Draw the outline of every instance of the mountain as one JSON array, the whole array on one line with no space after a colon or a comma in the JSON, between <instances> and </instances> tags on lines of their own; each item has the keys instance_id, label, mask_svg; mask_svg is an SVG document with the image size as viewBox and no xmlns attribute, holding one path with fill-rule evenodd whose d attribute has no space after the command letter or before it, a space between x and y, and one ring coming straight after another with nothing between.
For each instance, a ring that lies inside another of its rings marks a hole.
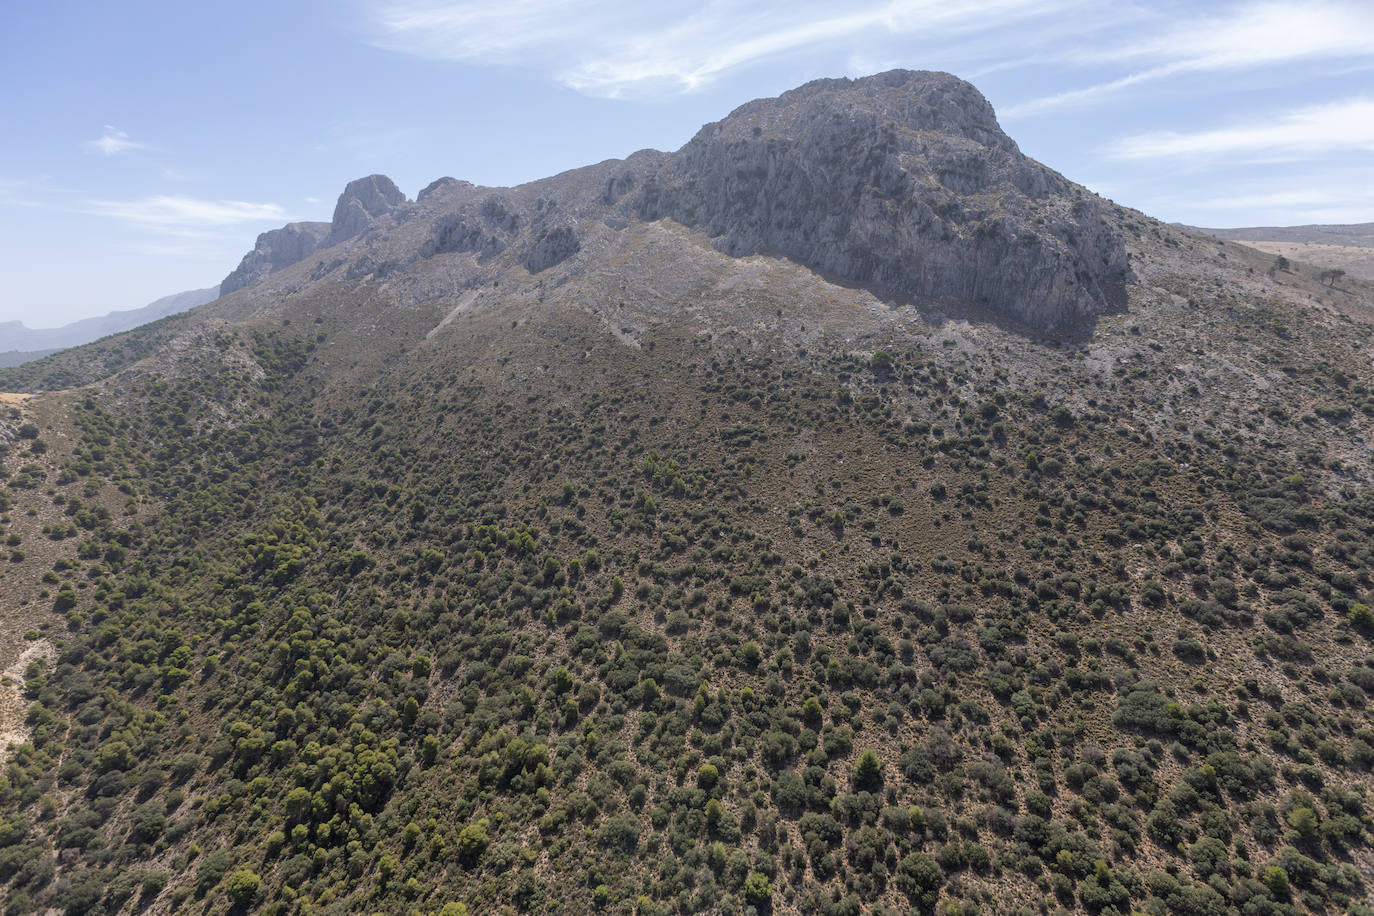
<instances>
[{"instance_id":1,"label":"mountain","mask_svg":"<svg viewBox=\"0 0 1374 916\"><path fill-rule=\"evenodd\" d=\"M1366 913L1374 876L1374 650L1373 284L1351 275L1330 287L1319 272L1104 201L1019 153L974 87L946 74L899 72L820 82L743 106L674 153L647 151L510 189L439 179L410 200L382 175L353 181L298 261L259 239L246 284L194 311L0 373L3 491L0 731L11 736L0 787L0 882L14 912L736 913Z\"/></svg>"},{"instance_id":2,"label":"mountain","mask_svg":"<svg viewBox=\"0 0 1374 916\"><path fill-rule=\"evenodd\" d=\"M16 350L0 352L0 368L11 367L42 358L58 351L60 348L55 347L46 349L25 351Z\"/></svg>"},{"instance_id":3,"label":"mountain","mask_svg":"<svg viewBox=\"0 0 1374 916\"><path fill-rule=\"evenodd\" d=\"M389 179L376 175L351 183L341 196L331 224L299 223L260 236L256 248L220 287L226 294L358 235L395 211L429 232L418 247L408 232L393 244L376 238L344 268L350 278L450 253L474 251L503 265L516 261L534 274L555 266L587 245L596 246L627 223L670 219L707 233L717 249L733 256L773 251L852 283L926 301L980 306L1037 327L1053 330L1123 307L1129 273L1119 233L1104 216L1104 202L1022 155L997 124L990 105L970 85L936 74L896 71L863 81L820 80L773 99L757 101L706 127L675 155L646 152L500 193L447 179L433 184L412 207Z\"/></svg>"},{"instance_id":4,"label":"mountain","mask_svg":"<svg viewBox=\"0 0 1374 916\"><path fill-rule=\"evenodd\" d=\"M1312 225L1289 227L1262 227L1227 229L1202 229L1198 230L1214 237L1227 239L1294 260L1301 260L1327 269L1340 269L1367 280L1374 280L1374 223L1340 225Z\"/></svg>"},{"instance_id":5,"label":"mountain","mask_svg":"<svg viewBox=\"0 0 1374 916\"><path fill-rule=\"evenodd\" d=\"M128 330L164 317L191 309L217 298L217 288L206 288L169 295L138 309L110 312L103 316L84 319L57 328L31 329L19 321L0 322L0 367L14 366L46 356L59 349L81 345L106 336Z\"/></svg>"}]
</instances>

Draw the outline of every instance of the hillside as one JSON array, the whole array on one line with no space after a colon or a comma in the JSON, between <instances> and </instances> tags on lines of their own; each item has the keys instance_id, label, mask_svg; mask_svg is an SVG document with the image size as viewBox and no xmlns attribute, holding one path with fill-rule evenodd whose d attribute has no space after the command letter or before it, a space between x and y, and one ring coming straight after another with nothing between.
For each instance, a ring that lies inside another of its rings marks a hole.
<instances>
[{"instance_id":1,"label":"hillside","mask_svg":"<svg viewBox=\"0 0 1374 916\"><path fill-rule=\"evenodd\" d=\"M0 322L0 368L15 366L44 357L60 349L88 343L110 335L126 331L171 315L183 312L212 300L218 296L218 288L208 288L179 293L161 298L142 308L111 312L105 315L81 320L56 328L29 329L20 321Z\"/></svg>"},{"instance_id":2,"label":"hillside","mask_svg":"<svg viewBox=\"0 0 1374 916\"><path fill-rule=\"evenodd\" d=\"M252 280L202 309L0 374L5 468L0 667L13 671L0 730L13 735L0 785L0 872L9 912L578 913L1346 913L1371 913L1374 494L1374 284L1350 276L1331 289L1306 264L1275 273L1271 256L1116 207L1020 154L976 89L946 74L893 72L861 80L826 80L744 106L673 154L648 151L508 190L440 179L410 201L381 175L350 183L316 248L285 264L259 239Z\"/></svg>"},{"instance_id":3,"label":"hillside","mask_svg":"<svg viewBox=\"0 0 1374 916\"><path fill-rule=\"evenodd\" d=\"M1347 225L1315 225L1288 227L1263 227L1228 229L1206 229L1198 230L1213 236L1230 240L1294 260L1304 261L1325 268L1341 269L1352 275L1367 280L1374 280L1374 223Z\"/></svg>"}]
</instances>

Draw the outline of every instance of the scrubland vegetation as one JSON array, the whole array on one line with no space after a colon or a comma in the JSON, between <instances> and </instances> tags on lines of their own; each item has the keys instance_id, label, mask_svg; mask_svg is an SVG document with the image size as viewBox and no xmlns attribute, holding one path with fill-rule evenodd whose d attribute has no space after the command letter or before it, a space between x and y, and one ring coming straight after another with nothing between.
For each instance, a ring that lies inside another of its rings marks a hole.
<instances>
[{"instance_id":1,"label":"scrubland vegetation","mask_svg":"<svg viewBox=\"0 0 1374 916\"><path fill-rule=\"evenodd\" d=\"M152 366L11 410L4 466L5 577L0 584L58 650L52 667L32 664L23 684L31 739L11 750L0 785L0 873L8 912L488 913L993 913L1196 914L1371 913L1374 620L1370 607L1374 496L1357 465L1332 457L1374 414L1368 367L1317 364L1318 332L1276 306L1244 327L1289 355L1292 389L1243 399L1202 391L1124 317L1111 332L1139 353L1096 375L1074 349L1034 345L1043 372L931 338L768 356L662 327L633 351L574 318L525 323L473 345L397 361L364 387L340 387L325 359L330 332L277 322L221 328L193 373ZM6 378L39 387L63 358Z\"/></svg>"}]
</instances>

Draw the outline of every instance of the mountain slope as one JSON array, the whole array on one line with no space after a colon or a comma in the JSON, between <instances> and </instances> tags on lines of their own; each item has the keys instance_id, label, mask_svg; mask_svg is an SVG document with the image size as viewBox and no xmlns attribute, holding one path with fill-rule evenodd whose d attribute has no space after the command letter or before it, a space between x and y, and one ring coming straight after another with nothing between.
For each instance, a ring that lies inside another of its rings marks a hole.
<instances>
[{"instance_id":1,"label":"mountain slope","mask_svg":"<svg viewBox=\"0 0 1374 916\"><path fill-rule=\"evenodd\" d=\"M500 191L444 179L403 203L372 178L340 199L345 237L192 313L0 378L40 393L7 399L3 666L36 645L25 682L27 743L11 748L0 793L0 872L11 908L122 912L440 912L797 913L934 912L1363 913L1371 882L1371 581L1374 286L1352 278L1333 290L1308 273L1270 274L1271 257L1098 201L1076 213L1072 186L998 206L1040 207L1048 277L1091 219L1122 246L1124 309L1085 265L1081 290L985 306L952 293L898 296L877 281L919 233L926 180L893 203L895 233L847 276L765 249L812 233L784 207L717 220L705 175L763 184L826 156L774 149L769 169L739 172L770 124L815 125L774 99L704 132L689 160L651 152ZM799 95L862 121L912 94L905 111L939 110L945 130L911 128L928 148L1005 148L964 83L914 74L814 85ZM974 236L949 207L949 233L929 245L978 260ZM988 212L977 194L955 200L962 214ZM878 206L877 191L859 190L858 215Z\"/></svg>"},{"instance_id":2,"label":"mountain slope","mask_svg":"<svg viewBox=\"0 0 1374 916\"><path fill-rule=\"evenodd\" d=\"M15 366L42 358L56 352L60 348L49 348L45 349L24 351L20 350L15 350L0 352L0 368L6 368Z\"/></svg>"}]
</instances>

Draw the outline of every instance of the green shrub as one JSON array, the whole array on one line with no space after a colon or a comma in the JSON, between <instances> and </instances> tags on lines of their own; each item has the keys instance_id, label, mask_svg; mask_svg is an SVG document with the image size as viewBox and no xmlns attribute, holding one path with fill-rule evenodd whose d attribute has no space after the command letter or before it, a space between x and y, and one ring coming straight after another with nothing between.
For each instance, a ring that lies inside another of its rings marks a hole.
<instances>
[{"instance_id":1,"label":"green shrub","mask_svg":"<svg viewBox=\"0 0 1374 916\"><path fill-rule=\"evenodd\" d=\"M231 901L239 905L247 905L255 898L261 885L261 880L259 875L248 869L240 869L231 876L227 888L227 894Z\"/></svg>"}]
</instances>

